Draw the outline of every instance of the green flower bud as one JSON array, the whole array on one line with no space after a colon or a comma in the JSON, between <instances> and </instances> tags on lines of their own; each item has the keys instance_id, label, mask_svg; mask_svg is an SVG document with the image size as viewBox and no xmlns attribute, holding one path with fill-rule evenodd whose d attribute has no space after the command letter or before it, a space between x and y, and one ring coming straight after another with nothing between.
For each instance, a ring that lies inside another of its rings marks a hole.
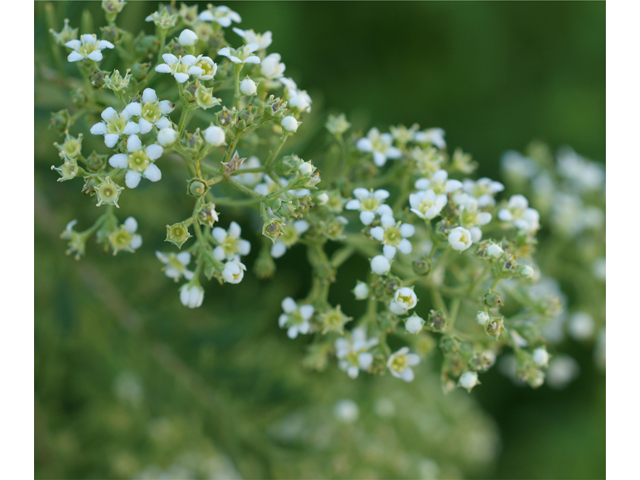
<instances>
[{"instance_id":1,"label":"green flower bud","mask_svg":"<svg viewBox=\"0 0 640 480\"><path fill-rule=\"evenodd\" d=\"M198 221L201 225L205 225L211 227L218 221L218 213L215 209L215 204L211 203L207 203L202 206L198 212L197 217Z\"/></svg>"},{"instance_id":2,"label":"green flower bud","mask_svg":"<svg viewBox=\"0 0 640 480\"><path fill-rule=\"evenodd\" d=\"M230 124L234 122L234 115L225 108L227 107L224 107L216 114L217 118L217 124L222 127L223 127Z\"/></svg>"},{"instance_id":3,"label":"green flower bud","mask_svg":"<svg viewBox=\"0 0 640 480\"><path fill-rule=\"evenodd\" d=\"M192 178L191 180L187 180L188 183L187 194L197 198L204 196L208 189L208 185L202 180L197 178Z\"/></svg>"},{"instance_id":4,"label":"green flower bud","mask_svg":"<svg viewBox=\"0 0 640 480\"><path fill-rule=\"evenodd\" d=\"M88 77L92 86L96 89L101 89L105 84L105 80L106 76L103 72L96 70L94 70Z\"/></svg>"},{"instance_id":5,"label":"green flower bud","mask_svg":"<svg viewBox=\"0 0 640 480\"><path fill-rule=\"evenodd\" d=\"M276 270L276 265L274 260L270 253L268 248L263 247L260 252L254 264L254 272L257 277L264 280L273 276Z\"/></svg>"},{"instance_id":6,"label":"green flower bud","mask_svg":"<svg viewBox=\"0 0 640 480\"><path fill-rule=\"evenodd\" d=\"M414 273L418 275L426 275L430 272L432 267L430 261L423 257L414 261L412 265Z\"/></svg>"},{"instance_id":7,"label":"green flower bud","mask_svg":"<svg viewBox=\"0 0 640 480\"><path fill-rule=\"evenodd\" d=\"M492 317L489 321L485 326L485 331L488 336L492 337L497 339L502 332L504 327L504 317Z\"/></svg>"},{"instance_id":8,"label":"green flower bud","mask_svg":"<svg viewBox=\"0 0 640 480\"><path fill-rule=\"evenodd\" d=\"M319 315L319 321L323 328L323 333L331 332L337 332L342 333L344 330L344 326L348 321L352 320L351 318L346 316L341 310L340 305L335 308L327 311Z\"/></svg>"},{"instance_id":9,"label":"green flower bud","mask_svg":"<svg viewBox=\"0 0 640 480\"><path fill-rule=\"evenodd\" d=\"M483 302L487 307L491 308L497 308L503 305L501 294L492 290L488 290L483 297Z\"/></svg>"},{"instance_id":10,"label":"green flower bud","mask_svg":"<svg viewBox=\"0 0 640 480\"><path fill-rule=\"evenodd\" d=\"M106 165L108 155L103 155L97 154L94 150L90 155L86 157L86 161L87 167L90 171L97 171Z\"/></svg>"},{"instance_id":11,"label":"green flower bud","mask_svg":"<svg viewBox=\"0 0 640 480\"><path fill-rule=\"evenodd\" d=\"M443 332L446 328L446 320L447 320L445 316L441 310L431 310L427 319L426 326L432 330L438 332Z\"/></svg>"},{"instance_id":12,"label":"green flower bud","mask_svg":"<svg viewBox=\"0 0 640 480\"><path fill-rule=\"evenodd\" d=\"M268 100L264 110L265 114L273 117L280 118L284 115L286 108L286 103L280 98L274 97L274 95L271 95Z\"/></svg>"},{"instance_id":13,"label":"green flower bud","mask_svg":"<svg viewBox=\"0 0 640 480\"><path fill-rule=\"evenodd\" d=\"M103 204L110 205L114 205L119 208L117 202L119 198L121 191L125 189L111 180L108 175L100 184L95 187L95 191L98 198L97 207Z\"/></svg>"},{"instance_id":14,"label":"green flower bud","mask_svg":"<svg viewBox=\"0 0 640 480\"><path fill-rule=\"evenodd\" d=\"M146 78L148 74L149 68L152 65L149 63L135 63L130 70L131 76L135 81L140 82Z\"/></svg>"},{"instance_id":15,"label":"green flower bud","mask_svg":"<svg viewBox=\"0 0 640 480\"><path fill-rule=\"evenodd\" d=\"M341 216L339 216L332 219L327 223L323 223L320 230L323 235L332 240L338 240L343 238L343 234L345 226L347 222L345 218Z\"/></svg>"},{"instance_id":16,"label":"green flower bud","mask_svg":"<svg viewBox=\"0 0 640 480\"><path fill-rule=\"evenodd\" d=\"M108 88L113 91L120 91L128 87L132 76L129 69L126 72L124 79L121 75L118 70L114 70L112 73L104 78L104 85Z\"/></svg>"},{"instance_id":17,"label":"green flower bud","mask_svg":"<svg viewBox=\"0 0 640 480\"><path fill-rule=\"evenodd\" d=\"M67 109L56 112L51 112L51 118L49 124L49 128L57 131L60 133L64 133L70 128L71 124L71 118L69 113Z\"/></svg>"},{"instance_id":18,"label":"green flower bud","mask_svg":"<svg viewBox=\"0 0 640 480\"><path fill-rule=\"evenodd\" d=\"M70 41L78 38L78 28L73 29L69 27L69 19L65 19L63 28L60 32L56 32L52 29L50 29L50 32L54 38L57 44L63 46Z\"/></svg>"},{"instance_id":19,"label":"green flower bud","mask_svg":"<svg viewBox=\"0 0 640 480\"><path fill-rule=\"evenodd\" d=\"M172 243L180 249L183 244L192 236L189 232L188 227L184 222L180 222L172 225L171 226L167 225L167 233L165 241Z\"/></svg>"},{"instance_id":20,"label":"green flower bud","mask_svg":"<svg viewBox=\"0 0 640 480\"><path fill-rule=\"evenodd\" d=\"M102 8L105 12L106 20L111 23L115 20L117 16L123 9L127 2L123 0L102 0Z\"/></svg>"},{"instance_id":21,"label":"green flower bud","mask_svg":"<svg viewBox=\"0 0 640 480\"><path fill-rule=\"evenodd\" d=\"M168 30L175 26L178 20L179 16L169 11L166 6L162 5L159 10L146 17L146 21L150 22L151 20L160 30Z\"/></svg>"}]
</instances>

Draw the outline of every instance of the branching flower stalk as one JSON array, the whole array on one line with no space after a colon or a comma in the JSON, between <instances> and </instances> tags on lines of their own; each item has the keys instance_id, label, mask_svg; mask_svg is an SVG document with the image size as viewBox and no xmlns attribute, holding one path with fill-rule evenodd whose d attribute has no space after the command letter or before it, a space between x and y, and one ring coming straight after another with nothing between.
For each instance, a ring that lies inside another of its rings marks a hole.
<instances>
[{"instance_id":1,"label":"branching flower stalk","mask_svg":"<svg viewBox=\"0 0 640 480\"><path fill-rule=\"evenodd\" d=\"M235 28L236 37L228 38L226 29L241 18L227 7L208 7L195 16L193 9L164 6L146 19L157 27L154 36L122 31L115 23L126 2L113 0L102 2L109 22L99 37L65 26L60 33L52 31L56 49L65 49L69 61L75 63L84 82L72 92L74 108L53 113L51 123L65 138L57 147L63 164L55 168L62 181L83 179L82 191L108 210L81 233L71 221L63 235L77 259L84 254L86 242L93 235L112 253L138 250L142 242L132 217L120 224L115 212L127 199L127 189L136 188L141 181L160 182L164 175L185 176L168 165L167 158L180 158L186 171L186 194L194 199L190 215L178 221L167 219L166 240L177 249L156 254L167 276L181 282L179 300L189 308L201 307L205 297L203 281L216 279L221 285L241 283L247 269L242 258L252 250L238 223L219 214L216 206L233 205L255 210L261 216L263 240L254 271L262 279L275 273L275 261L296 244L306 247L313 285L305 299L284 298L278 323L291 339L303 334L315 337L304 364L323 369L329 355L336 355L339 367L354 379L361 372L380 374L387 372L407 382L415 379L414 367L438 348L443 353L442 380L446 391L458 386L470 390L479 383L478 374L490 368L504 349L515 349L519 359L518 376L535 388L543 383L546 364L542 326L557 315L560 304L554 296L539 297L532 293L539 271L533 259L540 216L519 192L506 198L503 184L486 178L473 179L476 163L459 148L449 155L442 129L397 126L382 134L376 127L363 134L352 130L344 115L330 116L326 127L334 143L317 163L327 168L321 183L318 167L294 154L281 155L288 139L297 133L313 103L308 94L283 74L285 67L278 54L266 54L272 38ZM354 287L354 296L367 303L365 313L357 319L329 301L331 287L345 288L339 273L359 257L369 262L371 272ZM94 139L102 138L104 145L87 156L81 152L87 125ZM116 56L127 68L124 76L112 67Z\"/></svg>"}]
</instances>

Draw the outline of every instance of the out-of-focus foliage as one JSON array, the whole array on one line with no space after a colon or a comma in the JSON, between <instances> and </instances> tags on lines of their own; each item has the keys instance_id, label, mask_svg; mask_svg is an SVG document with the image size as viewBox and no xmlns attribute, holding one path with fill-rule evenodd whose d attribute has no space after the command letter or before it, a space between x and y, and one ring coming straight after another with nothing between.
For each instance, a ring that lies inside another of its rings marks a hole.
<instances>
[{"instance_id":1,"label":"out-of-focus foliage","mask_svg":"<svg viewBox=\"0 0 640 480\"><path fill-rule=\"evenodd\" d=\"M61 254L65 246L56 236L80 208L71 206L77 194L52 182L56 175L48 169L57 153L49 146L56 138L46 127L49 111L62 108L69 99L38 73L36 81L36 474L38 478L140 477L145 478L233 478L237 476L271 478L449 478L492 475L501 478L597 478L604 475L604 381L586 348L569 343L569 353L580 362L580 378L565 392L519 390L494 371L474 393L498 426L463 392L442 396L437 380L428 378L438 365L421 369L422 381L400 386L391 378L350 380L336 370L313 374L299 366L303 343L284 342L275 322L282 297L308 291L304 254L294 248L284 259L273 282L263 283L247 278L240 289L210 289L210 308L186 312L175 302L176 292L160 275L145 274L159 266L152 255L103 260L97 248L89 252L90 262L76 263ZM495 176L501 151L520 147L536 136L557 144L568 143L589 157L604 158L604 5L594 4L377 4L262 3L234 4L248 27L274 31L275 47L312 93L319 91L328 107L351 113L355 125L417 122L446 128L451 146L462 144L481 159L482 173ZM141 188L131 194L145 200L146 229L188 209L186 198L171 202L164 189ZM84 7L102 19L98 3L56 3L59 27L66 16L80 26ZM156 2L130 2L121 26L136 30L146 15L157 8ZM46 63L49 50L42 3L36 6L36 63ZM567 275L561 282L569 304L579 310L580 275ZM365 261L348 266L353 284L368 267ZM156 236L142 230L148 253L162 246ZM348 291L331 300L359 311ZM300 146L308 159L325 146L313 142ZM353 414L344 398L357 402L358 421L344 422ZM604 309L604 290L601 297L589 297L593 310ZM500 451L499 430L503 446L497 469L490 470ZM79 210L90 219L92 204ZM235 218L243 212L228 209Z\"/></svg>"}]
</instances>

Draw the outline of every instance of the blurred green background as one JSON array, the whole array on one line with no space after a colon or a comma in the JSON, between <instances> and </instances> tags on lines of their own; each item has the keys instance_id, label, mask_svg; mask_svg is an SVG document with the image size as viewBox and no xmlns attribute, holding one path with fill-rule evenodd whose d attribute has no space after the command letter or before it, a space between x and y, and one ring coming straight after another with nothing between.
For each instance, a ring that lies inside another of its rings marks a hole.
<instances>
[{"instance_id":1,"label":"blurred green background","mask_svg":"<svg viewBox=\"0 0 640 480\"><path fill-rule=\"evenodd\" d=\"M275 280L260 283L249 274L238 288L207 286L204 308L191 312L179 306L176 287L162 273L152 251L164 248L162 227L180 219L190 208L188 197L172 198L168 192L183 189L180 179L163 178L162 189L142 186L121 204L120 216L136 216L146 245L134 256L105 257L95 245L90 247L81 263L64 256L65 244L56 237L73 217L88 226L96 214L92 202L79 194L80 183L56 183L56 174L48 169L57 161L56 134L46 129L50 111L66 107L68 100L39 77L38 68L48 60L51 39L44 22L44 2L37 2L35 20L36 59L35 124L36 253L35 464L37 478L120 478L145 466L138 463L151 451L171 453L177 444L208 453L219 448L226 455L244 457L243 476L294 477L264 448L268 441L243 430L248 421L262 433L284 412L316 402L332 406L338 398L322 391L327 382L342 395L365 398L378 378L349 382L333 365L324 373L309 372L300 366L305 340L290 342L276 324L282 297L305 295L308 282L303 248L295 248L279 261ZM423 127L444 127L449 147L461 146L480 162L479 173L497 178L500 154L507 149L521 149L535 137L555 145L568 144L587 157L605 161L605 2L228 2L243 17L242 28L274 32L271 51L280 53L290 75L313 96L315 112L344 112L357 126L419 123ZM581 363L581 377L565 391L520 389L493 369L472 395L496 422L503 443L498 461L488 469L466 472L467 476L502 478L605 478L605 379L592 364L590 351L569 343L567 351ZM117 23L124 29L153 31L143 18L157 8L157 2L129 2ZM95 13L96 33L104 18L98 2L55 2L59 25L65 17L78 27L83 8ZM356 261L349 263L345 291L331 296L355 316L360 311L348 291L367 264ZM250 215L227 209L222 214L242 218L247 237L257 246ZM319 139L298 146L302 157L311 159L324 145ZM162 442L163 423L157 419L168 419L179 438ZM157 432L150 443L148 429Z\"/></svg>"}]
</instances>

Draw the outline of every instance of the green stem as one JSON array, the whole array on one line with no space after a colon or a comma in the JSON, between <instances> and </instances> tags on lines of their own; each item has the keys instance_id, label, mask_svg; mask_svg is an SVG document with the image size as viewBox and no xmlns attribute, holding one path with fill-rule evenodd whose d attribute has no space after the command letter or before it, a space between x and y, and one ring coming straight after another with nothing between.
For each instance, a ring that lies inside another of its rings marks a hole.
<instances>
[{"instance_id":1,"label":"green stem","mask_svg":"<svg viewBox=\"0 0 640 480\"><path fill-rule=\"evenodd\" d=\"M283 135L280 140L276 147L268 158L265 163L265 168L269 169L269 168L273 162L286 141L288 137L284 135Z\"/></svg>"}]
</instances>

